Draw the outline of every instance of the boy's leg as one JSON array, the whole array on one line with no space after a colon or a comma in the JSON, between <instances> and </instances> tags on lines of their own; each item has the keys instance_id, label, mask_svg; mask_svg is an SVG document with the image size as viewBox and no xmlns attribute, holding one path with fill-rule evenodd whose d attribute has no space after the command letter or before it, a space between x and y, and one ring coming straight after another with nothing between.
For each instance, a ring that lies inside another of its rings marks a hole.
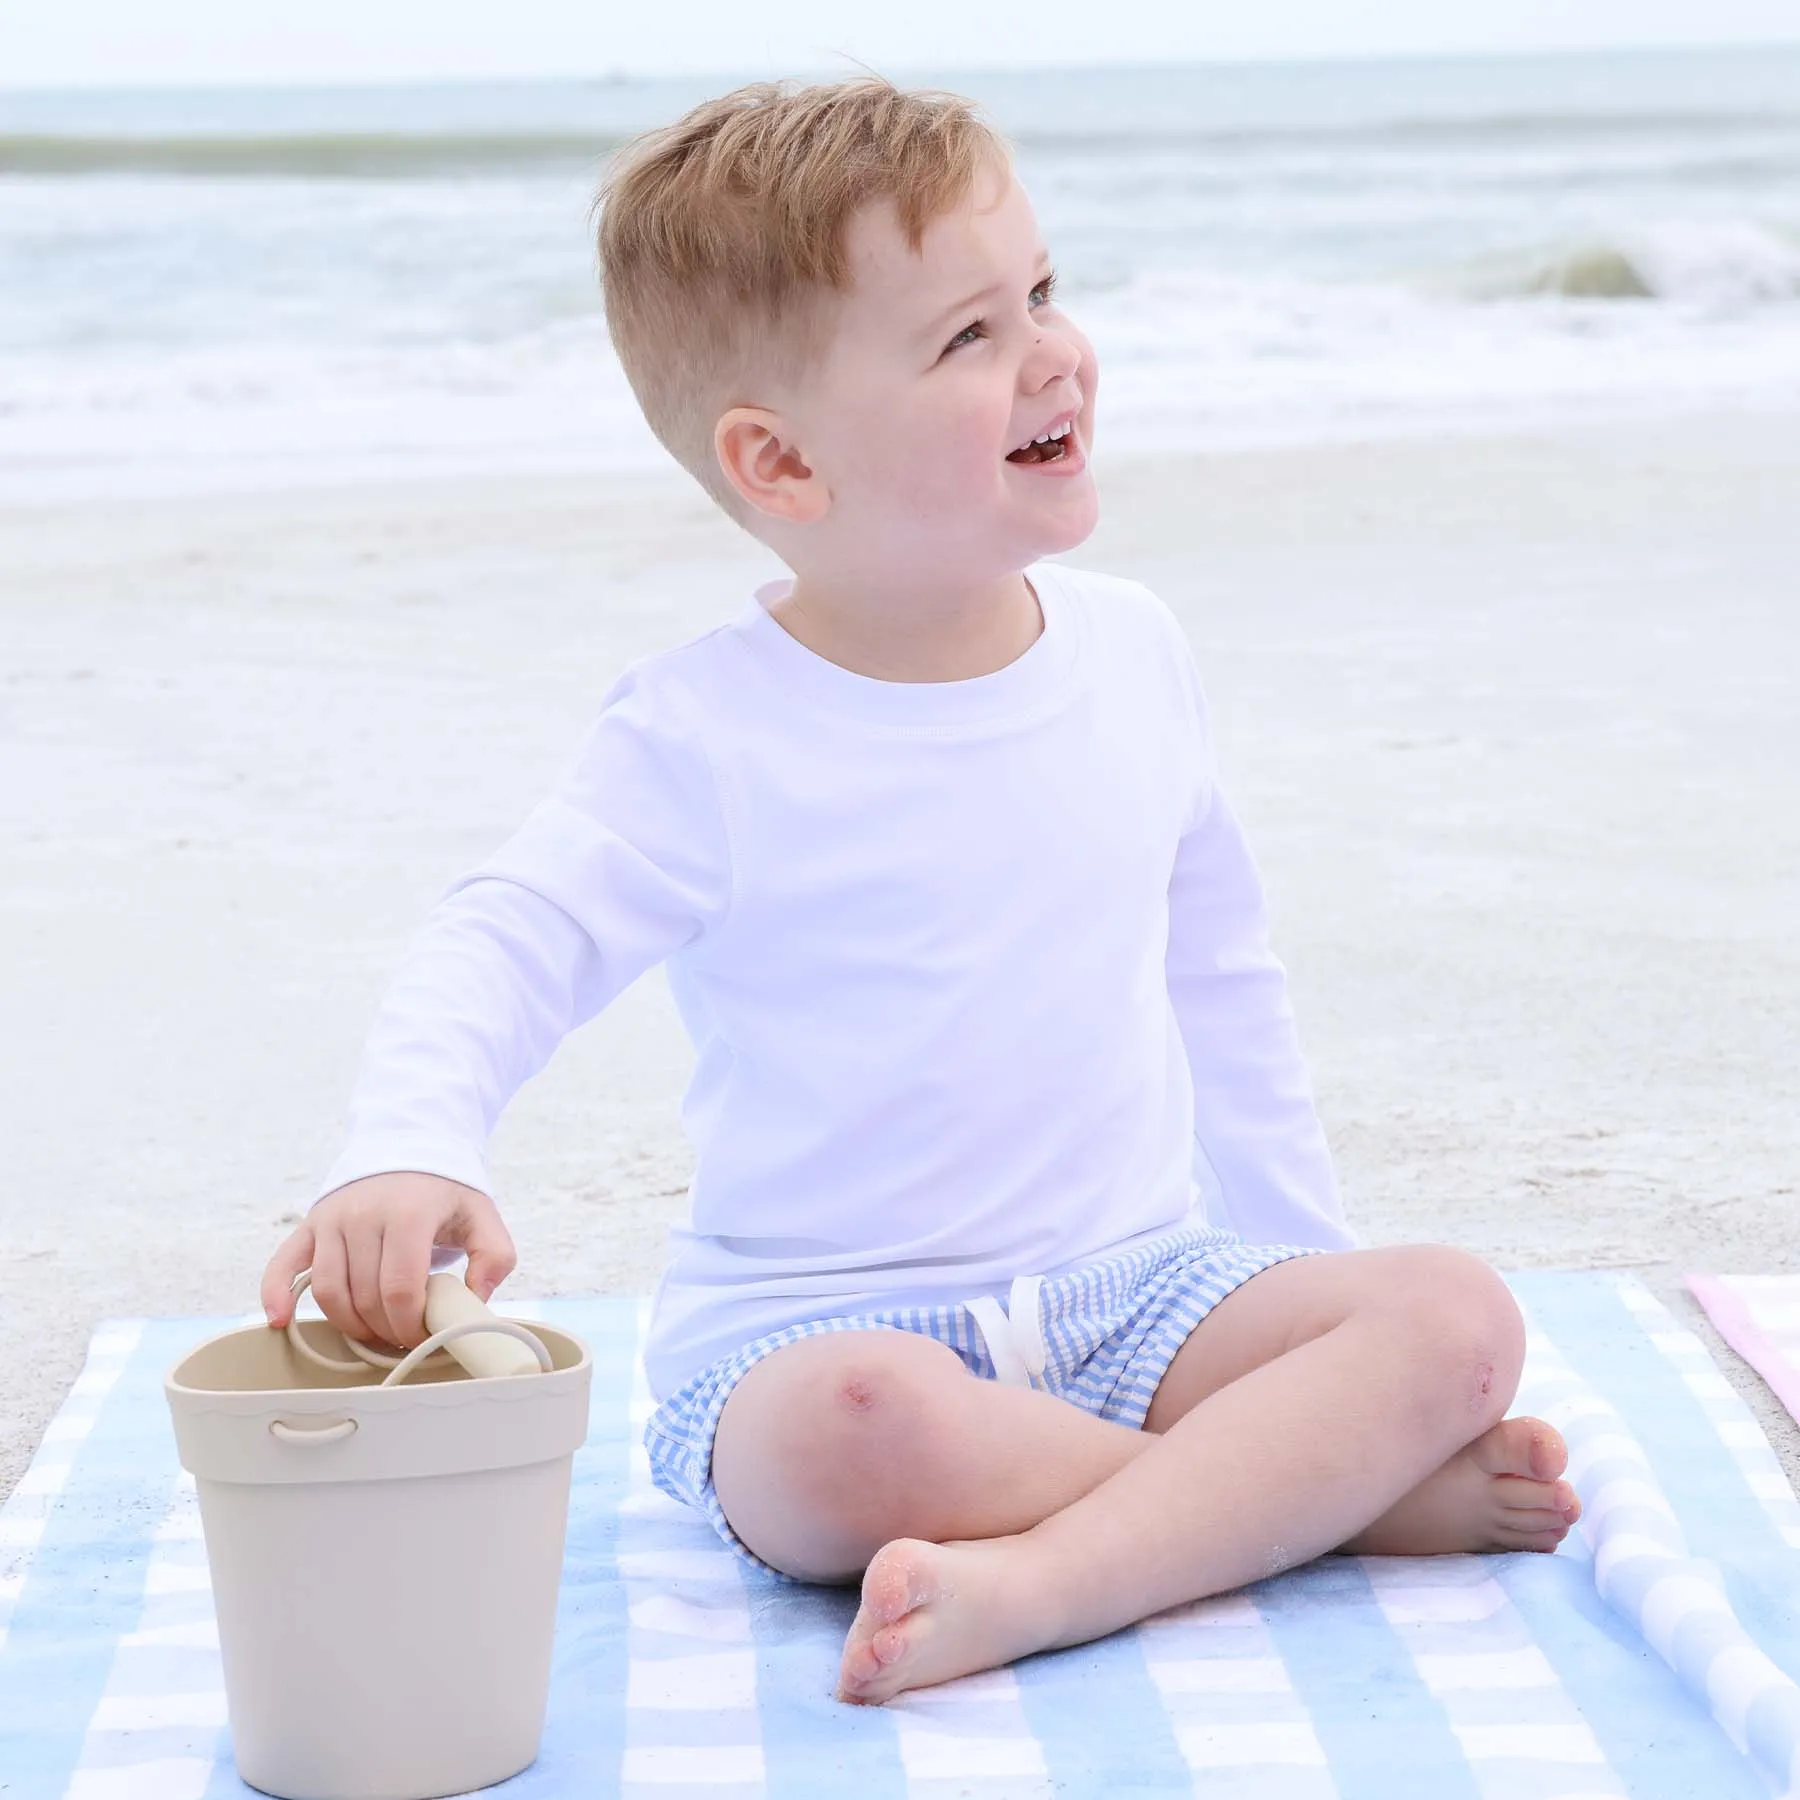
<instances>
[{"instance_id":1,"label":"boy's leg","mask_svg":"<svg viewBox=\"0 0 1800 1800\"><path fill-rule=\"evenodd\" d=\"M1209 1394L1338 1324L1355 1309L1370 1284L1430 1283L1447 1252L1430 1247L1399 1247L1299 1259L1256 1275L1214 1307L1168 1365L1141 1431L1095 1418L1050 1395L977 1380L946 1345L893 1329L837 1332L800 1339L758 1362L737 1383L720 1419L711 1454L714 1487L733 1530L763 1560L798 1578L821 1582L855 1581L881 1546L901 1536L943 1542L1020 1534L1082 1497L1151 1447L1154 1439ZM1546 1533L1537 1544L1515 1535L1484 1543L1465 1504L1449 1525L1462 1534L1447 1546L1431 1533L1441 1529L1448 1478L1466 1490L1469 1471L1456 1456L1344 1549L1402 1553L1509 1546L1553 1548L1556 1518L1520 1514L1514 1523ZM1521 1507L1545 1508L1560 1461L1531 1480L1500 1476L1484 1483ZM1246 1297L1284 1268L1310 1271L1291 1282L1289 1305L1248 1304ZM1419 1504L1433 1503L1431 1530L1420 1534ZM1557 1457L1561 1448L1554 1431L1540 1425Z\"/></svg>"},{"instance_id":2,"label":"boy's leg","mask_svg":"<svg viewBox=\"0 0 1800 1800\"><path fill-rule=\"evenodd\" d=\"M1281 1263L1251 1279L1217 1308L1212 1343L1274 1346L1272 1358L1207 1392L1125 1465L1058 1513L1014 1536L936 1544L904 1538L883 1548L865 1572L862 1605L845 1651L840 1691L849 1699L878 1699L1055 1646L1085 1642L1166 1608L1267 1577L1350 1542L1501 1422L1523 1363L1523 1328L1510 1293L1495 1272L1461 1252L1421 1248L1404 1253L1353 1252Z\"/></svg>"},{"instance_id":3,"label":"boy's leg","mask_svg":"<svg viewBox=\"0 0 1800 1800\"><path fill-rule=\"evenodd\" d=\"M1566 1447L1554 1428L1535 1418L1508 1419L1457 1453L1379 1518L1336 1548L1348 1554L1436 1554L1519 1549L1553 1550L1582 1510L1571 1484L1558 1479L1566 1465ZM1426 1244L1313 1259L1316 1272L1296 1284L1312 1291L1295 1295L1292 1309L1238 1304L1249 1283L1233 1292L1203 1319L1165 1369L1145 1418L1144 1430L1160 1436L1208 1395L1334 1327L1354 1309L1371 1272L1365 1257L1374 1257L1394 1282L1430 1281L1447 1258L1453 1270L1468 1260L1463 1252Z\"/></svg>"},{"instance_id":4,"label":"boy's leg","mask_svg":"<svg viewBox=\"0 0 1800 1800\"><path fill-rule=\"evenodd\" d=\"M915 1333L874 1328L800 1338L754 1364L737 1383L721 1414L712 1449L712 1483L731 1527L756 1555L787 1574L817 1582L853 1582L883 1545L900 1536L940 1540L1006 1536L1027 1530L1099 1485L1151 1445L1140 1430L1096 1418L1045 1392L999 1385L973 1376L950 1347Z\"/></svg>"}]
</instances>

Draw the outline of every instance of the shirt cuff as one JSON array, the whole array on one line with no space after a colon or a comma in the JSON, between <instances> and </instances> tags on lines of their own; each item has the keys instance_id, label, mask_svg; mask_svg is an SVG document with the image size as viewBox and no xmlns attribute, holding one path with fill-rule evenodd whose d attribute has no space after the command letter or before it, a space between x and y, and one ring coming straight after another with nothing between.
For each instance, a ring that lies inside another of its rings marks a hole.
<instances>
[{"instance_id":1,"label":"shirt cuff","mask_svg":"<svg viewBox=\"0 0 1800 1800\"><path fill-rule=\"evenodd\" d=\"M388 1137L357 1139L349 1143L332 1166L314 1198L313 1205L352 1181L383 1173L414 1172L440 1176L492 1196L482 1153L478 1148L425 1138Z\"/></svg>"}]
</instances>

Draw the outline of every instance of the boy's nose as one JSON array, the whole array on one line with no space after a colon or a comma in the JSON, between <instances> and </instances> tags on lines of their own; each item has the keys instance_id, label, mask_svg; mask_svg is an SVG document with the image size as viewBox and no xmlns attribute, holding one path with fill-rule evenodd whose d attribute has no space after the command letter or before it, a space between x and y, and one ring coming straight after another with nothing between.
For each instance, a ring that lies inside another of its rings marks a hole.
<instances>
[{"instance_id":1,"label":"boy's nose","mask_svg":"<svg viewBox=\"0 0 1800 1800\"><path fill-rule=\"evenodd\" d=\"M1034 391L1039 391L1051 381L1072 377L1082 364L1080 347L1070 339L1055 332L1044 332L1034 347L1032 368L1042 377ZM1073 404L1078 408L1081 402L1078 394Z\"/></svg>"}]
</instances>

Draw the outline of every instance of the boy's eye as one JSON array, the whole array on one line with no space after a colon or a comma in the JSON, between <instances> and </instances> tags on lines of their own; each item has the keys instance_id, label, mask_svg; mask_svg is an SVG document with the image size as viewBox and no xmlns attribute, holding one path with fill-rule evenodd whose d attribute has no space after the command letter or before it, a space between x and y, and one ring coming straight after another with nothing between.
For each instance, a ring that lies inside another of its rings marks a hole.
<instances>
[{"instance_id":1,"label":"boy's eye","mask_svg":"<svg viewBox=\"0 0 1800 1800\"><path fill-rule=\"evenodd\" d=\"M945 347L946 351L958 348L984 334L985 321L977 320L954 336ZM1042 296L1040 304L1048 304L1054 294L1057 278L1053 271L1029 291L1032 297Z\"/></svg>"}]
</instances>

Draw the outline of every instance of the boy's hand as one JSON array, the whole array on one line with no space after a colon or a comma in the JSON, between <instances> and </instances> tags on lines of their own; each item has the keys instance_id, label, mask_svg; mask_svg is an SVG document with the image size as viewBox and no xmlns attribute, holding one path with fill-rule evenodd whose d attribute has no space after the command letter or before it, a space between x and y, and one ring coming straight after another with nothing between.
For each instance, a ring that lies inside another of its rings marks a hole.
<instances>
[{"instance_id":1,"label":"boy's hand","mask_svg":"<svg viewBox=\"0 0 1800 1800\"><path fill-rule=\"evenodd\" d=\"M486 1194L443 1177L417 1172L376 1174L347 1184L321 1199L270 1259L262 1279L261 1300L271 1325L285 1328L295 1311L292 1281L301 1270L312 1268L311 1290L329 1322L353 1339L411 1348L425 1340L424 1299L433 1246L456 1246L468 1252L468 1287L485 1301L517 1265L515 1248L494 1204Z\"/></svg>"}]
</instances>

